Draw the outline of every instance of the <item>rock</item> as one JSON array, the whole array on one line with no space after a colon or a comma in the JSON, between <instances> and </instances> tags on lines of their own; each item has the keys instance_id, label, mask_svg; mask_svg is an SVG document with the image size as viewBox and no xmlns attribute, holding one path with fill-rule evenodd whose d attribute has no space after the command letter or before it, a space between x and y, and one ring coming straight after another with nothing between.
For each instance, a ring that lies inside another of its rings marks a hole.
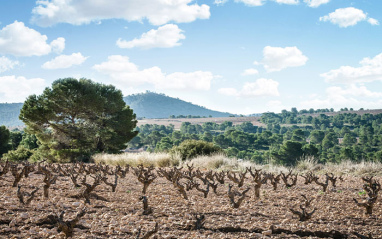
<instances>
[{"instance_id":1,"label":"rock","mask_svg":"<svg viewBox=\"0 0 382 239\"><path fill-rule=\"evenodd\" d=\"M25 219L29 218L29 214L27 213L21 213L20 216L21 219Z\"/></svg>"},{"instance_id":2,"label":"rock","mask_svg":"<svg viewBox=\"0 0 382 239\"><path fill-rule=\"evenodd\" d=\"M262 234L264 236L271 236L272 234L272 230L265 230L267 231L263 231Z\"/></svg>"}]
</instances>

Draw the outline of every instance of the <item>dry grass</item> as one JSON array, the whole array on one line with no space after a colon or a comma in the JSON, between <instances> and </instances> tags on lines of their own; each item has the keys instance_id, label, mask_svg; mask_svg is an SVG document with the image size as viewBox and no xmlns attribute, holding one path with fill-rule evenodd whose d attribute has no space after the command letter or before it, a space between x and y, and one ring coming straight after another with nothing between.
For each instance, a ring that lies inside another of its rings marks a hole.
<instances>
[{"instance_id":1,"label":"dry grass","mask_svg":"<svg viewBox=\"0 0 382 239\"><path fill-rule=\"evenodd\" d=\"M359 163L355 163L350 161L344 161L339 164L334 164L330 163L325 165L324 171L329 172L340 175L348 175L367 176L382 175L382 163L378 162L367 162L363 161Z\"/></svg>"},{"instance_id":2,"label":"dry grass","mask_svg":"<svg viewBox=\"0 0 382 239\"><path fill-rule=\"evenodd\" d=\"M94 163L99 163L113 165L117 165L126 166L124 165L136 166L141 164L146 167L150 166L161 167L168 167L175 166L179 165L180 158L171 156L166 153L153 153L144 152L140 153L133 153L111 154L97 154L93 156Z\"/></svg>"},{"instance_id":3,"label":"dry grass","mask_svg":"<svg viewBox=\"0 0 382 239\"><path fill-rule=\"evenodd\" d=\"M156 167L166 167L192 165L199 168L218 170L243 171L248 167L259 169L262 169L267 172L271 172L275 173L286 172L291 169L295 172L301 174L308 172L313 172L319 174L323 174L327 172L333 173L337 175L352 175L363 176L382 175L382 163L368 162L355 163L350 161L344 161L339 164L327 163L329 164L320 164L312 158L299 161L295 167L289 168L283 166L270 164L264 165L256 164L252 162L248 161L239 160L235 158L229 158L223 154L217 154L210 156L201 156L182 162L179 156L172 156L166 153L153 153L144 152L140 153L107 154L98 154L93 156L94 162L112 165L125 165L136 166L142 164L146 167L152 165Z\"/></svg>"}]
</instances>

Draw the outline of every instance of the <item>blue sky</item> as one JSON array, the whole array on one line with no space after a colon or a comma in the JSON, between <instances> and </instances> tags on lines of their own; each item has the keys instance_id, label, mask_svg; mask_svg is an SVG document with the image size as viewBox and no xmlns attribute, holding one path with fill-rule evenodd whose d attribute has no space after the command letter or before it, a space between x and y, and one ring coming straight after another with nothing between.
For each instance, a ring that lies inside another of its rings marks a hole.
<instances>
[{"instance_id":1,"label":"blue sky","mask_svg":"<svg viewBox=\"0 0 382 239\"><path fill-rule=\"evenodd\" d=\"M201 0L50 0L41 1L21 0L1 0L0 5L0 102L23 102L28 95L39 94L56 79L68 77L83 77L107 84L113 84L126 95L149 90L186 100L211 109L240 114L260 113L270 111L279 112L283 109L335 108L374 109L382 107L382 13L382 1L378 0Z\"/></svg>"}]
</instances>

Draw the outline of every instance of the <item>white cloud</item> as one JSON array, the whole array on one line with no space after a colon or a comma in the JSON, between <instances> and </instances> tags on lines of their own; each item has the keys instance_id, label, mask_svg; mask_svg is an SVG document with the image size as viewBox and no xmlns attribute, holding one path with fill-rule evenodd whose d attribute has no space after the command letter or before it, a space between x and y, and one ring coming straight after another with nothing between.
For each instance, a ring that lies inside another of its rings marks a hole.
<instances>
[{"instance_id":1,"label":"white cloud","mask_svg":"<svg viewBox=\"0 0 382 239\"><path fill-rule=\"evenodd\" d=\"M180 40L185 39L185 36L182 34L183 30L179 29L177 25L173 24L168 24L158 28L157 30L152 29L146 33L142 34L139 39L135 38L135 39L131 41L127 41L119 39L116 44L121 48L132 48L137 47L146 49L153 48L169 48L181 45Z\"/></svg>"},{"instance_id":2,"label":"white cloud","mask_svg":"<svg viewBox=\"0 0 382 239\"><path fill-rule=\"evenodd\" d=\"M380 81L382 81L382 53L381 53L373 58L365 58L360 61L360 67L342 66L340 68L332 70L326 73L319 75L324 78L326 82L337 83L347 83L349 84L354 83Z\"/></svg>"},{"instance_id":3,"label":"white cloud","mask_svg":"<svg viewBox=\"0 0 382 239\"><path fill-rule=\"evenodd\" d=\"M3 56L1 57L0 58L0 73L5 72L5 71L13 69L15 65L16 66L20 64L19 63L18 61L13 61L4 56Z\"/></svg>"},{"instance_id":4,"label":"white cloud","mask_svg":"<svg viewBox=\"0 0 382 239\"><path fill-rule=\"evenodd\" d=\"M257 70L253 68L251 68L244 70L244 72L240 75L244 76L255 75L259 73L258 70Z\"/></svg>"},{"instance_id":5,"label":"white cloud","mask_svg":"<svg viewBox=\"0 0 382 239\"><path fill-rule=\"evenodd\" d=\"M114 84L123 89L126 88L126 85L133 86L148 84L154 85L158 89L166 89L189 90L210 90L212 80L217 77L210 72L202 71L188 72L190 73L177 72L169 74L164 73L160 68L155 66L147 69L140 70L137 65L131 62L128 57L119 55L108 56L108 61L93 66L93 68L99 72L110 76Z\"/></svg>"},{"instance_id":6,"label":"white cloud","mask_svg":"<svg viewBox=\"0 0 382 239\"><path fill-rule=\"evenodd\" d=\"M76 25L87 24L91 22L98 22L107 19L124 19L128 21L142 21L146 18L151 24L158 25L162 25L172 21L180 23L195 21L197 19L208 19L210 16L210 10L209 6L205 4L199 5L197 3L191 4L194 0L104 0L78 0L74 1L68 0L39 0L36 7L33 10L32 22L34 22L41 26L50 26L62 22Z\"/></svg>"},{"instance_id":7,"label":"white cloud","mask_svg":"<svg viewBox=\"0 0 382 239\"><path fill-rule=\"evenodd\" d=\"M350 7L346 8L341 8L337 9L333 12L325 16L319 18L320 21L325 21L323 22L329 21L333 24L335 24L345 28L347 27L356 25L358 22L367 20L370 24L374 25L378 25L379 24L377 20L372 18L367 18L367 13L365 13L361 10L353 7Z\"/></svg>"},{"instance_id":8,"label":"white cloud","mask_svg":"<svg viewBox=\"0 0 382 239\"><path fill-rule=\"evenodd\" d=\"M36 78L28 79L22 76L18 77L14 76L2 76L0 79L0 102L24 102L26 98L30 95L35 94L41 94L46 86L45 80L40 78Z\"/></svg>"},{"instance_id":9,"label":"white cloud","mask_svg":"<svg viewBox=\"0 0 382 239\"><path fill-rule=\"evenodd\" d=\"M171 74L166 75L162 82L156 83L156 88L161 89L182 89L203 90L205 91L210 89L212 79L217 78L217 76L214 76L211 72L199 71L187 73L180 72L176 72Z\"/></svg>"},{"instance_id":10,"label":"white cloud","mask_svg":"<svg viewBox=\"0 0 382 239\"><path fill-rule=\"evenodd\" d=\"M279 96L278 87L279 83L278 82L271 79L267 79L261 78L259 79L258 79L254 82L245 82L241 90L239 91L234 88L221 88L217 91L221 94L229 96L246 97L272 96Z\"/></svg>"},{"instance_id":11,"label":"white cloud","mask_svg":"<svg viewBox=\"0 0 382 239\"><path fill-rule=\"evenodd\" d=\"M65 48L65 39L61 37L57 38L57 39L52 41L50 45L51 45L52 49L52 51L56 53L57 54L58 54L62 53Z\"/></svg>"},{"instance_id":12,"label":"white cloud","mask_svg":"<svg viewBox=\"0 0 382 239\"><path fill-rule=\"evenodd\" d=\"M50 61L46 62L42 65L42 68L47 69L60 69L69 68L74 65L80 65L89 57L85 57L80 53L74 53L70 55L61 55L56 57Z\"/></svg>"},{"instance_id":13,"label":"white cloud","mask_svg":"<svg viewBox=\"0 0 382 239\"><path fill-rule=\"evenodd\" d=\"M286 68L291 67L296 67L305 65L308 59L307 57L303 55L301 51L296 47L284 47L286 48L276 47L266 46L263 50L263 59L262 63L264 67L268 72L279 71Z\"/></svg>"},{"instance_id":14,"label":"white cloud","mask_svg":"<svg viewBox=\"0 0 382 239\"><path fill-rule=\"evenodd\" d=\"M273 0L276 2L280 4L284 4L295 5L299 3L299 0Z\"/></svg>"},{"instance_id":15,"label":"white cloud","mask_svg":"<svg viewBox=\"0 0 382 239\"><path fill-rule=\"evenodd\" d=\"M364 87L366 86L353 84L344 88L335 86L326 88L326 92L325 97L319 97L301 102L301 107L304 108L337 108L337 109L345 107L360 108L380 108L382 101L382 92L373 92Z\"/></svg>"},{"instance_id":16,"label":"white cloud","mask_svg":"<svg viewBox=\"0 0 382 239\"><path fill-rule=\"evenodd\" d=\"M239 0L235 0L235 2L241 2L248 6L261 6L265 4L267 0ZM272 0L272 1L276 2L280 4L285 4L294 5L298 4L300 0ZM217 1L219 2L223 0L215 0L215 2ZM268 0L269 2L270 0Z\"/></svg>"},{"instance_id":17,"label":"white cloud","mask_svg":"<svg viewBox=\"0 0 382 239\"><path fill-rule=\"evenodd\" d=\"M262 6L265 2L267 0L235 0L235 2L241 2L248 6Z\"/></svg>"},{"instance_id":18,"label":"white cloud","mask_svg":"<svg viewBox=\"0 0 382 239\"><path fill-rule=\"evenodd\" d=\"M218 88L218 93L223 94L221 95L232 96L239 96L239 92L234 88L220 88L219 90Z\"/></svg>"},{"instance_id":19,"label":"white cloud","mask_svg":"<svg viewBox=\"0 0 382 239\"><path fill-rule=\"evenodd\" d=\"M323 4L325 4L331 1L329 0L304 0L305 3L310 7L318 7Z\"/></svg>"},{"instance_id":20,"label":"white cloud","mask_svg":"<svg viewBox=\"0 0 382 239\"><path fill-rule=\"evenodd\" d=\"M228 0L214 0L214 4L220 6L220 5L224 5Z\"/></svg>"},{"instance_id":21,"label":"white cloud","mask_svg":"<svg viewBox=\"0 0 382 239\"><path fill-rule=\"evenodd\" d=\"M14 21L15 22L6 26L0 30L0 54L9 54L17 56L39 56L49 54L53 50L58 51L58 52L63 50L65 46L65 38L58 38L49 44L47 42L47 36L41 34L33 29L26 27L23 22Z\"/></svg>"},{"instance_id":22,"label":"white cloud","mask_svg":"<svg viewBox=\"0 0 382 239\"><path fill-rule=\"evenodd\" d=\"M382 97L382 92L373 92L369 90L363 85L357 86L356 84L352 84L344 88L336 86L330 87L326 89L326 91L329 96L334 97L339 96L337 95L344 96L365 97L370 98L377 98Z\"/></svg>"},{"instance_id":23,"label":"white cloud","mask_svg":"<svg viewBox=\"0 0 382 239\"><path fill-rule=\"evenodd\" d=\"M268 112L280 112L284 109L286 108L281 101L277 100L271 100L266 103L266 107Z\"/></svg>"},{"instance_id":24,"label":"white cloud","mask_svg":"<svg viewBox=\"0 0 382 239\"><path fill-rule=\"evenodd\" d=\"M371 25L379 25L379 21L378 20L373 18L369 18L368 21Z\"/></svg>"}]
</instances>

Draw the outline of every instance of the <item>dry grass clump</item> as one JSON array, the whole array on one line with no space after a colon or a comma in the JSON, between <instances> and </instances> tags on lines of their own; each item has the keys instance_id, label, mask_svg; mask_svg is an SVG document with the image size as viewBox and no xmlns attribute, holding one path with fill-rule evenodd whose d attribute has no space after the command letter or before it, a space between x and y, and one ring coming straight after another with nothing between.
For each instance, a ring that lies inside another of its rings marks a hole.
<instances>
[{"instance_id":1,"label":"dry grass clump","mask_svg":"<svg viewBox=\"0 0 382 239\"><path fill-rule=\"evenodd\" d=\"M238 167L238 162L237 160L233 158L229 158L223 154L213 154L215 155L203 156L199 156L183 162L182 165L191 165L191 163L194 167L201 168L209 169L222 170L230 170L237 169Z\"/></svg>"},{"instance_id":2,"label":"dry grass clump","mask_svg":"<svg viewBox=\"0 0 382 239\"><path fill-rule=\"evenodd\" d=\"M314 172L319 174L332 173L336 175L352 175L365 176L382 175L382 163L376 162L366 162L356 163L349 161L344 161L338 164L331 163L321 164L312 158L299 161L296 166L292 168L288 168L284 166L268 164L264 165L256 164L250 161L243 160L239 160L236 158L230 158L221 153L208 156L200 156L182 162L180 156L176 155L171 155L167 153L156 153L143 152L139 153L107 154L97 154L93 156L94 162L105 164L126 166L124 165L136 166L141 164L146 167L150 166L161 167L183 166L192 164L194 167L217 170L230 171L244 171L245 169L250 167L277 174L281 172L285 173L292 169L295 173L303 174L309 172Z\"/></svg>"},{"instance_id":3,"label":"dry grass clump","mask_svg":"<svg viewBox=\"0 0 382 239\"><path fill-rule=\"evenodd\" d=\"M146 167L150 166L161 167L168 167L175 166L179 165L180 159L176 155L172 156L166 153L155 153L144 152L140 153L133 153L111 154L97 154L93 156L94 163L99 163L111 165L119 165L123 166L128 165L133 166L142 165Z\"/></svg>"},{"instance_id":4,"label":"dry grass clump","mask_svg":"<svg viewBox=\"0 0 382 239\"><path fill-rule=\"evenodd\" d=\"M190 160L187 160L182 163L182 165L191 165L191 164L195 167L200 168L217 170L228 171L244 171L245 169L250 167L259 169L263 167L264 166L260 165L254 163L250 161L243 160L239 160L236 158L230 158L225 155L221 153L217 153L217 154L206 156L199 156L194 158Z\"/></svg>"},{"instance_id":5,"label":"dry grass clump","mask_svg":"<svg viewBox=\"0 0 382 239\"><path fill-rule=\"evenodd\" d=\"M327 172L331 172L338 175L349 175L368 176L381 175L382 171L382 163L378 162L367 162L363 161L359 163L355 163L348 160L349 161L342 161L341 163L337 164L329 163L325 165L324 171Z\"/></svg>"},{"instance_id":6,"label":"dry grass clump","mask_svg":"<svg viewBox=\"0 0 382 239\"><path fill-rule=\"evenodd\" d=\"M316 159L312 158L314 157L309 157L309 158L298 161L294 169L296 172L301 173L314 172L318 172L324 169L325 166L323 164L319 164Z\"/></svg>"},{"instance_id":7,"label":"dry grass clump","mask_svg":"<svg viewBox=\"0 0 382 239\"><path fill-rule=\"evenodd\" d=\"M256 168L261 168L263 171L271 173L278 174L282 172L285 173L289 172L291 169L294 170L294 168L289 168L285 166L279 165L269 164L265 164L267 165L259 166Z\"/></svg>"}]
</instances>

